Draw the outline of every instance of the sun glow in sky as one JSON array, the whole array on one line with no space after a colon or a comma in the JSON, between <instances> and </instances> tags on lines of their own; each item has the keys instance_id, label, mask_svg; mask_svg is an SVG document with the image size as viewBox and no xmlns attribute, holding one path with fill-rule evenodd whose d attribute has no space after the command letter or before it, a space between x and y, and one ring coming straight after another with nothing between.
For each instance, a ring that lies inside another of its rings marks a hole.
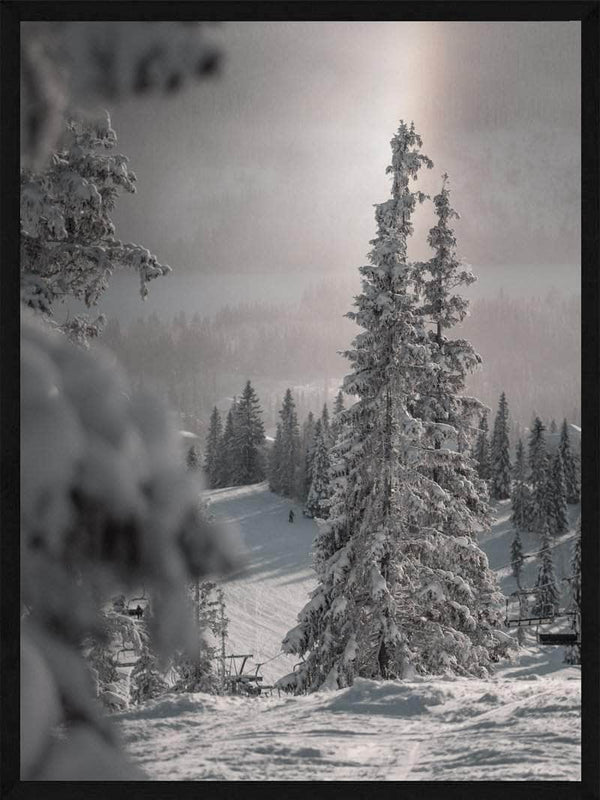
<instances>
[{"instance_id":1,"label":"sun glow in sky","mask_svg":"<svg viewBox=\"0 0 600 800\"><path fill-rule=\"evenodd\" d=\"M580 37L577 23L223 23L216 33L225 57L223 74L166 101L137 100L111 110L120 145L138 176L138 195L121 199L115 217L121 237L141 241L178 271L284 273L312 270L334 273L353 271L364 262L375 227L372 206L389 196L389 143L400 119L413 120L423 139L423 150L436 164L419 182L424 191L436 193L444 170L450 174L453 203L462 217L456 228L460 253L483 278L493 270L504 270L509 284L511 272L530 264L532 279L579 285L580 131ZM423 209L416 215L412 256L429 257L426 235L432 212Z\"/></svg>"}]
</instances>

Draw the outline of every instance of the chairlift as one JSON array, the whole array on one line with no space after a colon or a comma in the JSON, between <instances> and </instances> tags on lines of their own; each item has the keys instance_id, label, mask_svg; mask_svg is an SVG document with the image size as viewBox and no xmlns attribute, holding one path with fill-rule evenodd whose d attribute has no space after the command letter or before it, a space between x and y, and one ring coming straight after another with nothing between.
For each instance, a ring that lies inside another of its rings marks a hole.
<instances>
[{"instance_id":1,"label":"chairlift","mask_svg":"<svg viewBox=\"0 0 600 800\"><path fill-rule=\"evenodd\" d=\"M522 627L535 625L538 644L546 645L560 645L567 646L580 643L579 633L554 631L546 632L540 631L540 627L554 624L558 620L577 616L577 612L561 608L557 605L544 599L543 594L543 587L536 587L531 589L521 589L514 592L506 598L506 611L504 623L506 627Z\"/></svg>"},{"instance_id":2,"label":"chairlift","mask_svg":"<svg viewBox=\"0 0 600 800\"><path fill-rule=\"evenodd\" d=\"M538 643L545 645L551 645L572 646L581 643L577 633L550 632L551 633L538 633Z\"/></svg>"},{"instance_id":3,"label":"chairlift","mask_svg":"<svg viewBox=\"0 0 600 800\"><path fill-rule=\"evenodd\" d=\"M261 694L261 686L259 685L264 679L259 673L261 664L257 664L253 675L251 672L243 673L248 659L254 658L252 654L230 654L224 658L229 659L229 666L225 679L230 689L233 694L244 694L252 696L257 696ZM240 658L242 663L237 665Z\"/></svg>"},{"instance_id":4,"label":"chairlift","mask_svg":"<svg viewBox=\"0 0 600 800\"><path fill-rule=\"evenodd\" d=\"M143 587L141 595L130 598L127 602L125 609L126 615L136 617L139 621L143 616L150 600L146 597L145 590Z\"/></svg>"},{"instance_id":5,"label":"chairlift","mask_svg":"<svg viewBox=\"0 0 600 800\"><path fill-rule=\"evenodd\" d=\"M139 656L135 648L123 647L118 650L115 655L115 664L117 668L126 668L135 666L139 660Z\"/></svg>"}]
</instances>

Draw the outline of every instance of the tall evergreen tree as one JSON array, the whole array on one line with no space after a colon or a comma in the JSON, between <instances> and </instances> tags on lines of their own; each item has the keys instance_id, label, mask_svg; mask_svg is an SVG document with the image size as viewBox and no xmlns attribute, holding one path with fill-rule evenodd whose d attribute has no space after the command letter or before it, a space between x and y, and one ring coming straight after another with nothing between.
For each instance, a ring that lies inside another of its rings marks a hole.
<instances>
[{"instance_id":1,"label":"tall evergreen tree","mask_svg":"<svg viewBox=\"0 0 600 800\"><path fill-rule=\"evenodd\" d=\"M550 531L547 518L542 522L542 542L539 557L540 562L536 584L538 591L534 611L534 615L551 616L558 610L559 594L554 567L552 548L550 538Z\"/></svg>"},{"instance_id":2,"label":"tall evergreen tree","mask_svg":"<svg viewBox=\"0 0 600 800\"><path fill-rule=\"evenodd\" d=\"M223 433L221 415L215 405L211 414L208 432L206 442L205 455L203 467L209 488L214 488L218 487L219 477L220 455L221 441Z\"/></svg>"},{"instance_id":3,"label":"tall evergreen tree","mask_svg":"<svg viewBox=\"0 0 600 800\"><path fill-rule=\"evenodd\" d=\"M300 454L300 440L297 416L291 391L288 387L285 394L281 410L279 412L281 419L281 437L280 470L281 493L287 497L293 497L297 486L297 474L299 470Z\"/></svg>"},{"instance_id":4,"label":"tall evergreen tree","mask_svg":"<svg viewBox=\"0 0 600 800\"><path fill-rule=\"evenodd\" d=\"M344 402L343 391L340 389L334 400L334 415L339 415L344 409Z\"/></svg>"},{"instance_id":5,"label":"tall evergreen tree","mask_svg":"<svg viewBox=\"0 0 600 800\"><path fill-rule=\"evenodd\" d=\"M577 522L576 535L573 546L570 564L572 577L573 579L570 584L571 597L570 602L570 609L576 612L576 616L573 619L572 628L573 632L581 636L581 554L581 517L579 517ZM572 664L581 664L581 644L575 644L567 649L565 656L565 662Z\"/></svg>"},{"instance_id":6,"label":"tall evergreen tree","mask_svg":"<svg viewBox=\"0 0 600 800\"><path fill-rule=\"evenodd\" d=\"M462 396L467 375L481 363L481 359L467 340L447 338L444 332L463 321L468 311L468 300L453 292L459 287L469 285L477 279L456 256L456 240L450 223L459 216L451 206L448 176L444 174L442 189L433 199L438 222L429 232L428 242L435 254L429 262L416 265L416 287L424 299L420 312L432 326L429 331L431 365L421 372L421 379L416 385L418 400L413 406L416 415L425 425L421 442L428 466L419 470L434 482L426 496L427 512L422 522L446 538L446 562L448 569L467 582L474 593L466 604L478 621L469 634L465 621L436 608L434 618L454 629L459 638L464 635L465 654L447 653L435 655L430 651L430 662L440 669L440 662L452 661L458 672L463 669L474 674L485 670L504 648L495 637L492 628L500 625L500 613L496 604L500 597L495 578L476 542L478 529L489 526L490 520L486 484L479 477L466 453L472 435L473 423L486 408L475 398ZM463 565L461 553L453 546L463 535L474 544L473 562ZM452 601L461 602L448 585L438 579L435 591L435 605L440 598L439 584L442 588L441 595L452 609ZM435 558L421 556L424 563L439 566ZM443 489L443 498L438 505L436 488ZM483 650L478 657L473 651L481 643ZM508 431L507 412L505 430Z\"/></svg>"},{"instance_id":7,"label":"tall evergreen tree","mask_svg":"<svg viewBox=\"0 0 600 800\"><path fill-rule=\"evenodd\" d=\"M448 299L436 269L457 277L455 265L444 259L444 243L452 236L442 228L448 200L443 191L437 204L441 221L432 237L439 237L438 261L431 264L432 281L419 274L420 288L428 301L432 294L439 305L436 331L430 336L411 281L415 274L407 260L407 240L412 231L411 218L416 202L425 196L410 190L409 183L430 160L419 151L422 141L412 126L402 123L392 141L392 198L376 207L378 230L369 257L371 264L361 268L363 292L356 298L357 311L347 314L363 328L346 354L353 368L344 381L344 391L359 398L352 407L341 413L342 431L333 450L331 471L334 487L329 520L322 527L315 543L315 562L319 583L299 617L299 625L284 638L284 651L307 655L297 677L299 690L350 685L355 677L403 677L413 667L423 674L449 670L462 674L483 674L498 643L492 629L501 619L494 605L499 596L494 577L475 541L473 525L486 518L485 488L465 457L439 445L458 433L452 423L475 411L470 400L447 394L450 386L462 387L465 367L479 361L466 342L440 339L440 328L467 305L460 297ZM427 386L421 375L429 366L435 381Z\"/></svg>"},{"instance_id":8,"label":"tall evergreen tree","mask_svg":"<svg viewBox=\"0 0 600 800\"><path fill-rule=\"evenodd\" d=\"M323 430L327 437L329 437L330 431L330 420L328 407L326 402L323 406L321 417L321 421Z\"/></svg>"},{"instance_id":9,"label":"tall evergreen tree","mask_svg":"<svg viewBox=\"0 0 600 800\"><path fill-rule=\"evenodd\" d=\"M259 400L249 379L236 406L233 435L233 484L238 485L247 485L263 481L265 477L264 448L265 440L264 427L261 417L262 413Z\"/></svg>"},{"instance_id":10,"label":"tall evergreen tree","mask_svg":"<svg viewBox=\"0 0 600 800\"><path fill-rule=\"evenodd\" d=\"M512 506L511 523L517 531L522 531L527 530L530 510L530 504L531 500L530 495L529 488L526 482L526 468L523 441L519 439L516 452L515 469L514 480L511 493Z\"/></svg>"},{"instance_id":11,"label":"tall evergreen tree","mask_svg":"<svg viewBox=\"0 0 600 800\"><path fill-rule=\"evenodd\" d=\"M520 579L524 561L522 545L519 529L516 527L513 540L511 547L511 565L512 573L517 583L518 588L522 589Z\"/></svg>"},{"instance_id":12,"label":"tall evergreen tree","mask_svg":"<svg viewBox=\"0 0 600 800\"><path fill-rule=\"evenodd\" d=\"M547 502L546 498L547 488L548 459L544 434L545 428L540 418L536 416L530 433L528 445L529 480L531 487L531 500L529 516L529 530L541 533L546 518Z\"/></svg>"},{"instance_id":13,"label":"tall evergreen tree","mask_svg":"<svg viewBox=\"0 0 600 800\"><path fill-rule=\"evenodd\" d=\"M336 396L334 401L333 414L330 422L331 448L335 445L336 441L341 429L343 423L341 417L344 410L344 399L343 392L341 389Z\"/></svg>"},{"instance_id":14,"label":"tall evergreen tree","mask_svg":"<svg viewBox=\"0 0 600 800\"><path fill-rule=\"evenodd\" d=\"M307 417L302 427L301 440L301 452L300 467L298 477L298 482L297 497L300 502L305 503L308 497L312 480L312 471L315 445L316 441L316 428L320 420L315 423L313 412L309 412Z\"/></svg>"},{"instance_id":15,"label":"tall evergreen tree","mask_svg":"<svg viewBox=\"0 0 600 800\"><path fill-rule=\"evenodd\" d=\"M306 505L306 515L312 518L327 519L329 515L329 502L331 494L330 475L330 458L329 435L320 418L316 427L314 456L312 464L312 478Z\"/></svg>"},{"instance_id":16,"label":"tall evergreen tree","mask_svg":"<svg viewBox=\"0 0 600 800\"><path fill-rule=\"evenodd\" d=\"M277 423L276 433L270 454L269 461L268 477L269 481L269 489L273 492L280 493L282 488L281 477L282 449L282 428L281 423Z\"/></svg>"},{"instance_id":17,"label":"tall evergreen tree","mask_svg":"<svg viewBox=\"0 0 600 800\"><path fill-rule=\"evenodd\" d=\"M580 502L580 489L575 459L571 449L568 431L567 419L563 419L560 436L559 448L562 458L566 488L566 499L568 504L575 504Z\"/></svg>"},{"instance_id":18,"label":"tall evergreen tree","mask_svg":"<svg viewBox=\"0 0 600 800\"><path fill-rule=\"evenodd\" d=\"M509 413L505 393L502 391L495 420L490 451L490 496L495 499L503 500L510 498L511 474L509 432Z\"/></svg>"},{"instance_id":19,"label":"tall evergreen tree","mask_svg":"<svg viewBox=\"0 0 600 800\"><path fill-rule=\"evenodd\" d=\"M481 416L479 426L479 432L477 436L473 452L473 456L477 464L477 471L480 478L487 481L490 477L490 454L488 436L489 429L487 419L487 413L484 412Z\"/></svg>"},{"instance_id":20,"label":"tall evergreen tree","mask_svg":"<svg viewBox=\"0 0 600 800\"><path fill-rule=\"evenodd\" d=\"M568 531L568 523L566 493L562 456L559 448L556 453L552 462L551 468L548 472L546 504L546 511L548 519L550 532L551 536L558 536L562 535Z\"/></svg>"},{"instance_id":21,"label":"tall evergreen tree","mask_svg":"<svg viewBox=\"0 0 600 800\"><path fill-rule=\"evenodd\" d=\"M554 417L551 421L549 429L550 431L550 433L556 433L557 431L557 425L555 420Z\"/></svg>"},{"instance_id":22,"label":"tall evergreen tree","mask_svg":"<svg viewBox=\"0 0 600 800\"><path fill-rule=\"evenodd\" d=\"M230 408L227 415L224 429L219 448L218 472L217 485L221 487L234 486L236 457L235 441L236 433L235 429L236 421L237 399L234 397Z\"/></svg>"}]
</instances>

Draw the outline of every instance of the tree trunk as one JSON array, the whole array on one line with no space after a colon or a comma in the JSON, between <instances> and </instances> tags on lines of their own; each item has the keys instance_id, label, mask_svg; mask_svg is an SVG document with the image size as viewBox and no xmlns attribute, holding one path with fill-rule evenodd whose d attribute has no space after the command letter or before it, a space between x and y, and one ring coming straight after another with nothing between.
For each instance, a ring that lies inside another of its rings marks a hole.
<instances>
[{"instance_id":1,"label":"tree trunk","mask_svg":"<svg viewBox=\"0 0 600 800\"><path fill-rule=\"evenodd\" d=\"M441 324L438 320L437 324L436 335L436 339L438 346L441 351L442 337L442 329ZM433 473L433 479L436 483L440 484L440 479L439 470L436 468L434 468ZM434 447L436 450L441 448L440 442L436 439ZM436 417L435 422L438 423L442 420ZM439 372L438 374L437 381L439 390ZM438 394L439 397L439 391Z\"/></svg>"},{"instance_id":2,"label":"tree trunk","mask_svg":"<svg viewBox=\"0 0 600 800\"><path fill-rule=\"evenodd\" d=\"M383 679L387 679L389 674L389 664L390 658L388 650L386 644L382 639L380 646L378 654L378 662L379 670L380 674Z\"/></svg>"},{"instance_id":3,"label":"tree trunk","mask_svg":"<svg viewBox=\"0 0 600 800\"><path fill-rule=\"evenodd\" d=\"M389 514L391 507L391 471L392 449L392 403L391 388L388 386L386 390L386 398L383 457L384 463L384 488L383 509L386 516Z\"/></svg>"}]
</instances>

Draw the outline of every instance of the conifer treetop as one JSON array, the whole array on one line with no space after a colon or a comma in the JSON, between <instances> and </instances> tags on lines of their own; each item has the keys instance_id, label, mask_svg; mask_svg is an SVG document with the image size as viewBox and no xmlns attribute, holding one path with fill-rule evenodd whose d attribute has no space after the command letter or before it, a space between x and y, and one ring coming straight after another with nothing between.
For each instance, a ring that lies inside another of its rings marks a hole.
<instances>
[{"instance_id":1,"label":"conifer treetop","mask_svg":"<svg viewBox=\"0 0 600 800\"><path fill-rule=\"evenodd\" d=\"M52 315L55 302L67 296L81 300L88 308L96 305L108 286L108 280L116 268L128 268L138 273L142 298L146 298L150 281L171 271L167 265L163 265L143 246L118 240L110 215L121 192L136 193L136 174L129 168L127 156L113 152L118 141L109 116L107 112L103 117L93 120L74 115L66 121L60 148L43 170L36 172L27 168L21 171L21 299L24 304L45 315ZM97 335L101 320L90 324L85 317L77 317L70 323L67 332L83 344L87 336Z\"/></svg>"}]
</instances>

